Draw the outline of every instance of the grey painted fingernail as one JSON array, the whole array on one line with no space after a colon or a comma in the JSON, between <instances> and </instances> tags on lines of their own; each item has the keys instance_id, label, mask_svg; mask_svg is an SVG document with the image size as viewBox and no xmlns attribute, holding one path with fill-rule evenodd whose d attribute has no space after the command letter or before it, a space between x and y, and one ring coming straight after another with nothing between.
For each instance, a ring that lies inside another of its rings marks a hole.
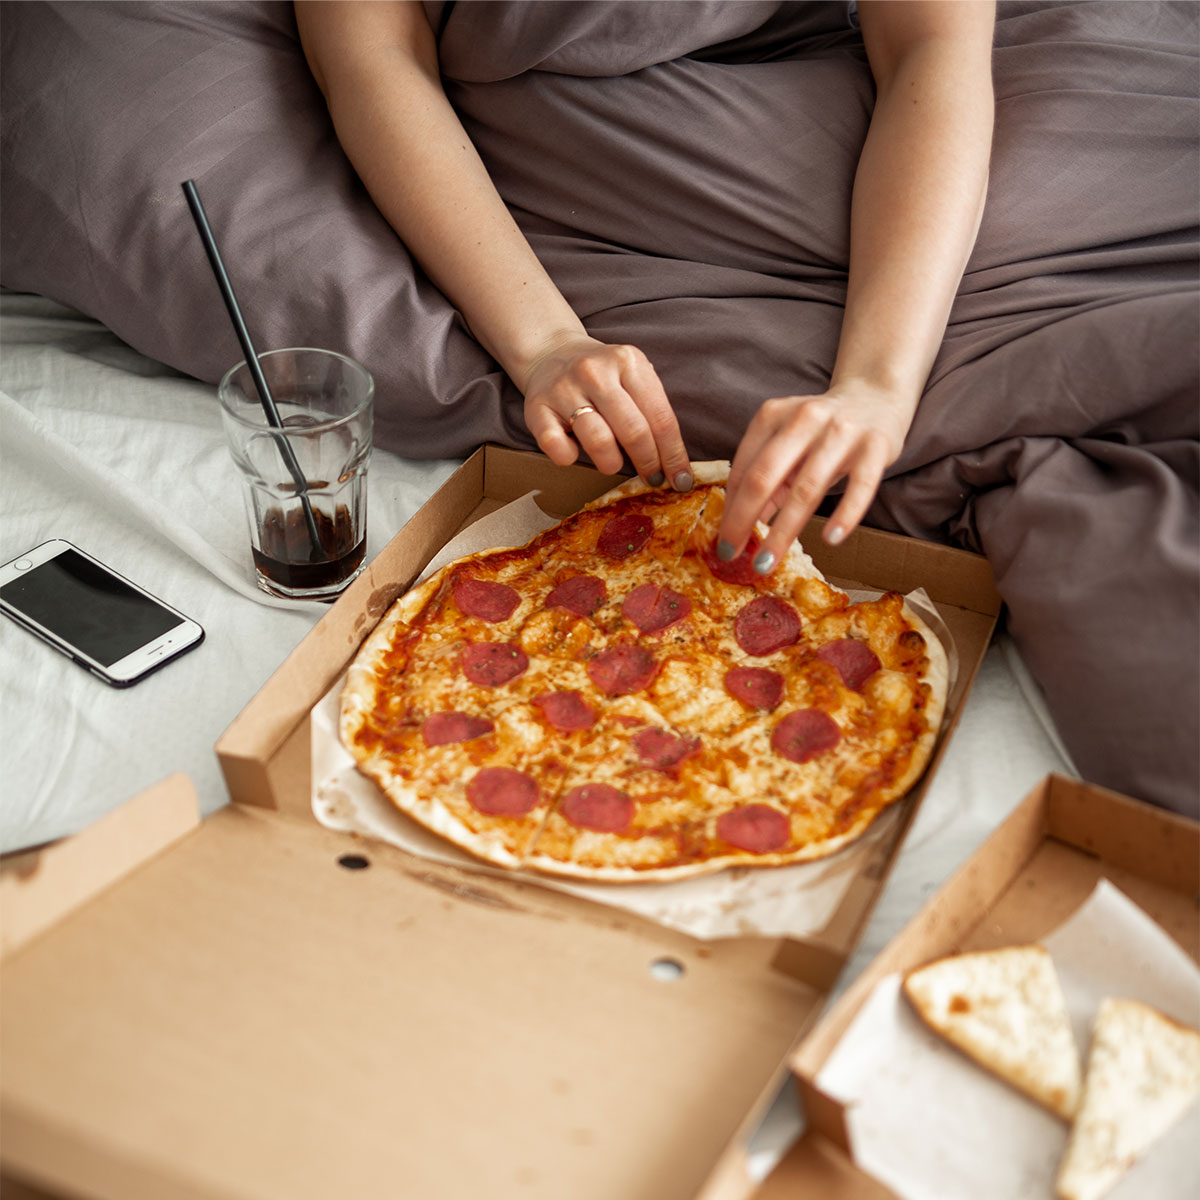
<instances>
[{"instance_id":1,"label":"grey painted fingernail","mask_svg":"<svg viewBox=\"0 0 1200 1200\"><path fill-rule=\"evenodd\" d=\"M775 564L775 555L768 551L763 550L754 558L753 563L754 570L759 574L764 575L770 572Z\"/></svg>"},{"instance_id":2,"label":"grey painted fingernail","mask_svg":"<svg viewBox=\"0 0 1200 1200\"><path fill-rule=\"evenodd\" d=\"M681 471L675 475L673 482L676 490L682 492L688 492L693 489L694 482L692 474L687 471Z\"/></svg>"},{"instance_id":3,"label":"grey painted fingernail","mask_svg":"<svg viewBox=\"0 0 1200 1200\"><path fill-rule=\"evenodd\" d=\"M720 559L724 561L730 561L736 557L736 550L734 546L725 540L720 540L717 545L717 554Z\"/></svg>"},{"instance_id":4,"label":"grey painted fingernail","mask_svg":"<svg viewBox=\"0 0 1200 1200\"><path fill-rule=\"evenodd\" d=\"M647 479L647 483L653 487L661 487L665 482L665 474L661 471L654 474Z\"/></svg>"}]
</instances>

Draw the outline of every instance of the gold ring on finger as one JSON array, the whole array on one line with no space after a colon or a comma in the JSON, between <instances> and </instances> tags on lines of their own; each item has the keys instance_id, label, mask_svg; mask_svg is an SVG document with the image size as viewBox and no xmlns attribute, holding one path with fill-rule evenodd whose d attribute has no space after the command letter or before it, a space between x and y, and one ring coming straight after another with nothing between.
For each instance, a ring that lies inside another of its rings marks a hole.
<instances>
[{"instance_id":1,"label":"gold ring on finger","mask_svg":"<svg viewBox=\"0 0 1200 1200\"><path fill-rule=\"evenodd\" d=\"M576 420L586 413L592 413L597 411L594 406L585 403L574 410L568 419L568 426L573 429Z\"/></svg>"}]
</instances>

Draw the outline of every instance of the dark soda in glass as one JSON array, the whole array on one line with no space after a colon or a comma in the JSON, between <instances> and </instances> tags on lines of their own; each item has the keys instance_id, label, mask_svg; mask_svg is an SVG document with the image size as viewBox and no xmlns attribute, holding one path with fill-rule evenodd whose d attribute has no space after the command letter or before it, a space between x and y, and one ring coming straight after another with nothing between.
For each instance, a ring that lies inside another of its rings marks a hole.
<instances>
[{"instance_id":1,"label":"dark soda in glass","mask_svg":"<svg viewBox=\"0 0 1200 1200\"><path fill-rule=\"evenodd\" d=\"M347 506L338 504L332 517L314 506L313 511L320 547L314 547L303 511L298 505L287 510L276 507L262 512L260 530L261 547L251 547L256 569L270 582L287 591L331 588L354 575L361 565L365 554L365 533L356 542L354 524Z\"/></svg>"}]
</instances>

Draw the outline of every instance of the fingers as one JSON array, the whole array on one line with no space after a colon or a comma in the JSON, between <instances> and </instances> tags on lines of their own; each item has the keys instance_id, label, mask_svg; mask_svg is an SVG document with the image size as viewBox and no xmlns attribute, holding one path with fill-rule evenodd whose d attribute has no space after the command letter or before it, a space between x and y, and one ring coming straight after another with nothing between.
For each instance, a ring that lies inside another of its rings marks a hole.
<instances>
[{"instance_id":1,"label":"fingers","mask_svg":"<svg viewBox=\"0 0 1200 1200\"><path fill-rule=\"evenodd\" d=\"M653 458L667 481L678 490L689 491L693 483L689 456L672 406L653 366L642 352L630 347L633 352L629 357L623 377L626 390L644 420L653 443L652 448L647 447L647 464ZM629 452L643 478L651 479L656 472L647 473L639 466L631 445L617 430L619 439Z\"/></svg>"},{"instance_id":2,"label":"fingers","mask_svg":"<svg viewBox=\"0 0 1200 1200\"><path fill-rule=\"evenodd\" d=\"M831 544L839 544L862 521L878 490L888 463L888 457L885 451L880 450L878 454L871 455L864 453L857 470L852 471L841 499L825 528L824 537Z\"/></svg>"},{"instance_id":3,"label":"fingers","mask_svg":"<svg viewBox=\"0 0 1200 1200\"><path fill-rule=\"evenodd\" d=\"M721 525L718 552L731 558L740 553L758 521L774 518L771 532L790 507L793 521L796 507L806 501L811 491L822 484L811 468L807 473L797 470L805 465L811 449L820 444L829 412L824 401L766 400L751 422L734 456L726 489L726 506ZM780 558L777 535L764 552ZM821 497L813 499L814 510Z\"/></svg>"},{"instance_id":4,"label":"fingers","mask_svg":"<svg viewBox=\"0 0 1200 1200\"><path fill-rule=\"evenodd\" d=\"M765 575L782 559L832 486L845 477L846 490L825 529L825 540L835 544L843 539L864 516L894 455L889 437L835 398L792 398L768 401L752 421L733 461L727 488L727 503L720 534L719 552L732 558L741 552L757 521L772 522L755 559L755 568Z\"/></svg>"},{"instance_id":5,"label":"fingers","mask_svg":"<svg viewBox=\"0 0 1200 1200\"><path fill-rule=\"evenodd\" d=\"M606 345L590 339L584 351L561 357L540 373L526 394L526 423L543 451L561 466L576 460L580 446L600 471L615 474L621 470L625 452L641 477L656 484L669 480L684 491L691 486L690 463L674 412L659 379L647 357L635 347Z\"/></svg>"},{"instance_id":6,"label":"fingers","mask_svg":"<svg viewBox=\"0 0 1200 1200\"><path fill-rule=\"evenodd\" d=\"M763 543L755 563L756 569L766 573L785 556L791 544L801 533L830 487L844 477L848 480L845 492L833 516L825 527L825 540L832 544L840 543L862 518L876 493L886 465L886 452L881 449L879 441L869 436L844 442L831 436L825 438L797 471L786 501L779 510Z\"/></svg>"},{"instance_id":7,"label":"fingers","mask_svg":"<svg viewBox=\"0 0 1200 1200\"><path fill-rule=\"evenodd\" d=\"M618 436L614 432L615 420L611 414L618 402L611 399L606 407L610 415L605 415L598 406L588 405L593 411L583 412L572 425L568 417L567 426L574 439L586 452L597 469L607 474L618 474L625 462ZM643 448L636 457L631 447L630 456L636 470L646 478L647 465L650 461ZM657 459L649 467L650 476L657 470ZM622 421L623 428L629 422Z\"/></svg>"},{"instance_id":8,"label":"fingers","mask_svg":"<svg viewBox=\"0 0 1200 1200\"><path fill-rule=\"evenodd\" d=\"M556 412L547 403L532 403L526 402L526 424L541 450L557 465L566 466L576 462L580 448L573 438L568 436L566 426Z\"/></svg>"}]
</instances>

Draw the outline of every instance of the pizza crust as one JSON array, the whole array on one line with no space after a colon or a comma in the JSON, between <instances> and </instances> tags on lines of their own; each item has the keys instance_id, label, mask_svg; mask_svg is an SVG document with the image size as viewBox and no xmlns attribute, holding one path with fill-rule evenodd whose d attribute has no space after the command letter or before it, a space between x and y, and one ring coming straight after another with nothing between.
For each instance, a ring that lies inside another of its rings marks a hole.
<instances>
[{"instance_id":1,"label":"pizza crust","mask_svg":"<svg viewBox=\"0 0 1200 1200\"><path fill-rule=\"evenodd\" d=\"M378 691L377 666L392 645L400 630L408 626L440 588L444 572L439 571L397 599L378 623L361 647L348 669L346 682L341 695L339 717L339 736L345 746L353 747L355 736L362 727L375 702Z\"/></svg>"},{"instance_id":2,"label":"pizza crust","mask_svg":"<svg viewBox=\"0 0 1200 1200\"><path fill-rule=\"evenodd\" d=\"M776 867L816 861L834 854L859 839L878 816L877 812L856 822L852 829L805 850L774 854L725 853L694 863L644 869L614 866L588 867L534 853L526 857L522 865L529 869L586 882L615 883L659 883L699 877L735 867Z\"/></svg>"},{"instance_id":3,"label":"pizza crust","mask_svg":"<svg viewBox=\"0 0 1200 1200\"><path fill-rule=\"evenodd\" d=\"M944 718L950 690L949 660L945 647L940 638L906 601L903 606L904 616L915 629L920 632L925 641L927 662L923 671L923 684L927 696L925 709L926 729L920 736L909 769L895 782L899 794L906 794L923 775L932 757Z\"/></svg>"}]
</instances>

